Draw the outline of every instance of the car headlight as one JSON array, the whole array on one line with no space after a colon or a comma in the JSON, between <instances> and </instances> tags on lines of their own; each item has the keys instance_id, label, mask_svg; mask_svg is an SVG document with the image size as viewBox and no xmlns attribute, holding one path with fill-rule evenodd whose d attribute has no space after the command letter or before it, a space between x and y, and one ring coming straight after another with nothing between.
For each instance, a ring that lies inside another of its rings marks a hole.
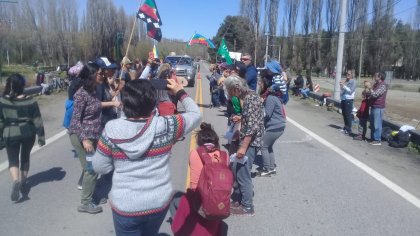
<instances>
[{"instance_id":1,"label":"car headlight","mask_svg":"<svg viewBox=\"0 0 420 236\"><path fill-rule=\"evenodd\" d=\"M187 73L190 74L194 73L193 72L193 69L187 69Z\"/></svg>"}]
</instances>

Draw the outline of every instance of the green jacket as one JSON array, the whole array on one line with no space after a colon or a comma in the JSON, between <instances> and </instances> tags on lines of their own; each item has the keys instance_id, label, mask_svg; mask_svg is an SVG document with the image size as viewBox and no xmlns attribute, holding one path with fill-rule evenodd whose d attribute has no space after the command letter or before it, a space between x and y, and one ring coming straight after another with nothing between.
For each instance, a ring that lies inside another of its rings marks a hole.
<instances>
[{"instance_id":1,"label":"green jacket","mask_svg":"<svg viewBox=\"0 0 420 236\"><path fill-rule=\"evenodd\" d=\"M16 141L33 136L36 134L38 135L38 143L41 145L45 144L45 136L43 124L38 104L30 97L18 98L11 100L6 97L0 97L0 148L3 146L7 146L8 141Z\"/></svg>"}]
</instances>

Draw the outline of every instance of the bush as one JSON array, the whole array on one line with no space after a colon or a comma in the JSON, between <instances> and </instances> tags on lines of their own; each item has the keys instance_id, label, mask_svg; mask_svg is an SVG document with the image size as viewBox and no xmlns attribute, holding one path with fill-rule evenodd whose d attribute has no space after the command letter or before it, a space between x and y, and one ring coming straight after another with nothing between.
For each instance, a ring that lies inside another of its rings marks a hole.
<instances>
[{"instance_id":1,"label":"bush","mask_svg":"<svg viewBox=\"0 0 420 236\"><path fill-rule=\"evenodd\" d=\"M420 155L420 145L412 143L411 141L408 146L408 149L412 152Z\"/></svg>"}]
</instances>

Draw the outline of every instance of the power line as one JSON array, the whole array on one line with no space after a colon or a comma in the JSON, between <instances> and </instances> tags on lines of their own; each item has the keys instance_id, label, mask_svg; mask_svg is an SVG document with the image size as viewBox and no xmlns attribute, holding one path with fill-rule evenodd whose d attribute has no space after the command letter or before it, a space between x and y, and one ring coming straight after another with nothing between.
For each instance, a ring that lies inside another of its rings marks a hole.
<instances>
[{"instance_id":1,"label":"power line","mask_svg":"<svg viewBox=\"0 0 420 236\"><path fill-rule=\"evenodd\" d=\"M396 0L390 5L392 6L388 6L388 4L385 6L380 8L380 9L377 10L379 11L380 11L386 8L386 9L390 9L389 8L394 6L402 1L403 0ZM355 21L355 22L374 13L378 11L375 9L373 11L361 16L353 21ZM343 25L345 26L349 24L350 23L348 22Z\"/></svg>"},{"instance_id":2,"label":"power line","mask_svg":"<svg viewBox=\"0 0 420 236\"><path fill-rule=\"evenodd\" d=\"M293 38L307 39L313 39L315 40L320 39L327 39L329 40L337 38L338 37L320 37L302 36L283 36L280 38L290 38L295 37ZM400 41L392 41L394 42L405 43L409 43L420 44L420 41L398 40ZM366 43L367 41L372 42L376 42L385 41L380 39L376 40L372 39L363 39ZM347 37L346 41L361 41L361 39L348 39ZM278 45L268 45L271 46L280 46Z\"/></svg>"}]
</instances>

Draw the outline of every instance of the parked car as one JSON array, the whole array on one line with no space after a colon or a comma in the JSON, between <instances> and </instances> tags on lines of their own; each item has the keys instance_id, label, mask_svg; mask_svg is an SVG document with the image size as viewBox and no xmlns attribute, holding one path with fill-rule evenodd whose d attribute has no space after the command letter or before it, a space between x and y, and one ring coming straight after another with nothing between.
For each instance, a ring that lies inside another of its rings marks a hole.
<instances>
[{"instance_id":1,"label":"parked car","mask_svg":"<svg viewBox=\"0 0 420 236\"><path fill-rule=\"evenodd\" d=\"M194 65L193 60L190 56L186 55L170 55L165 58L164 62L167 63L171 64L171 65L176 71L176 75L182 77L186 78L188 82L188 86L189 86L193 87L195 83L196 67Z\"/></svg>"}]
</instances>

